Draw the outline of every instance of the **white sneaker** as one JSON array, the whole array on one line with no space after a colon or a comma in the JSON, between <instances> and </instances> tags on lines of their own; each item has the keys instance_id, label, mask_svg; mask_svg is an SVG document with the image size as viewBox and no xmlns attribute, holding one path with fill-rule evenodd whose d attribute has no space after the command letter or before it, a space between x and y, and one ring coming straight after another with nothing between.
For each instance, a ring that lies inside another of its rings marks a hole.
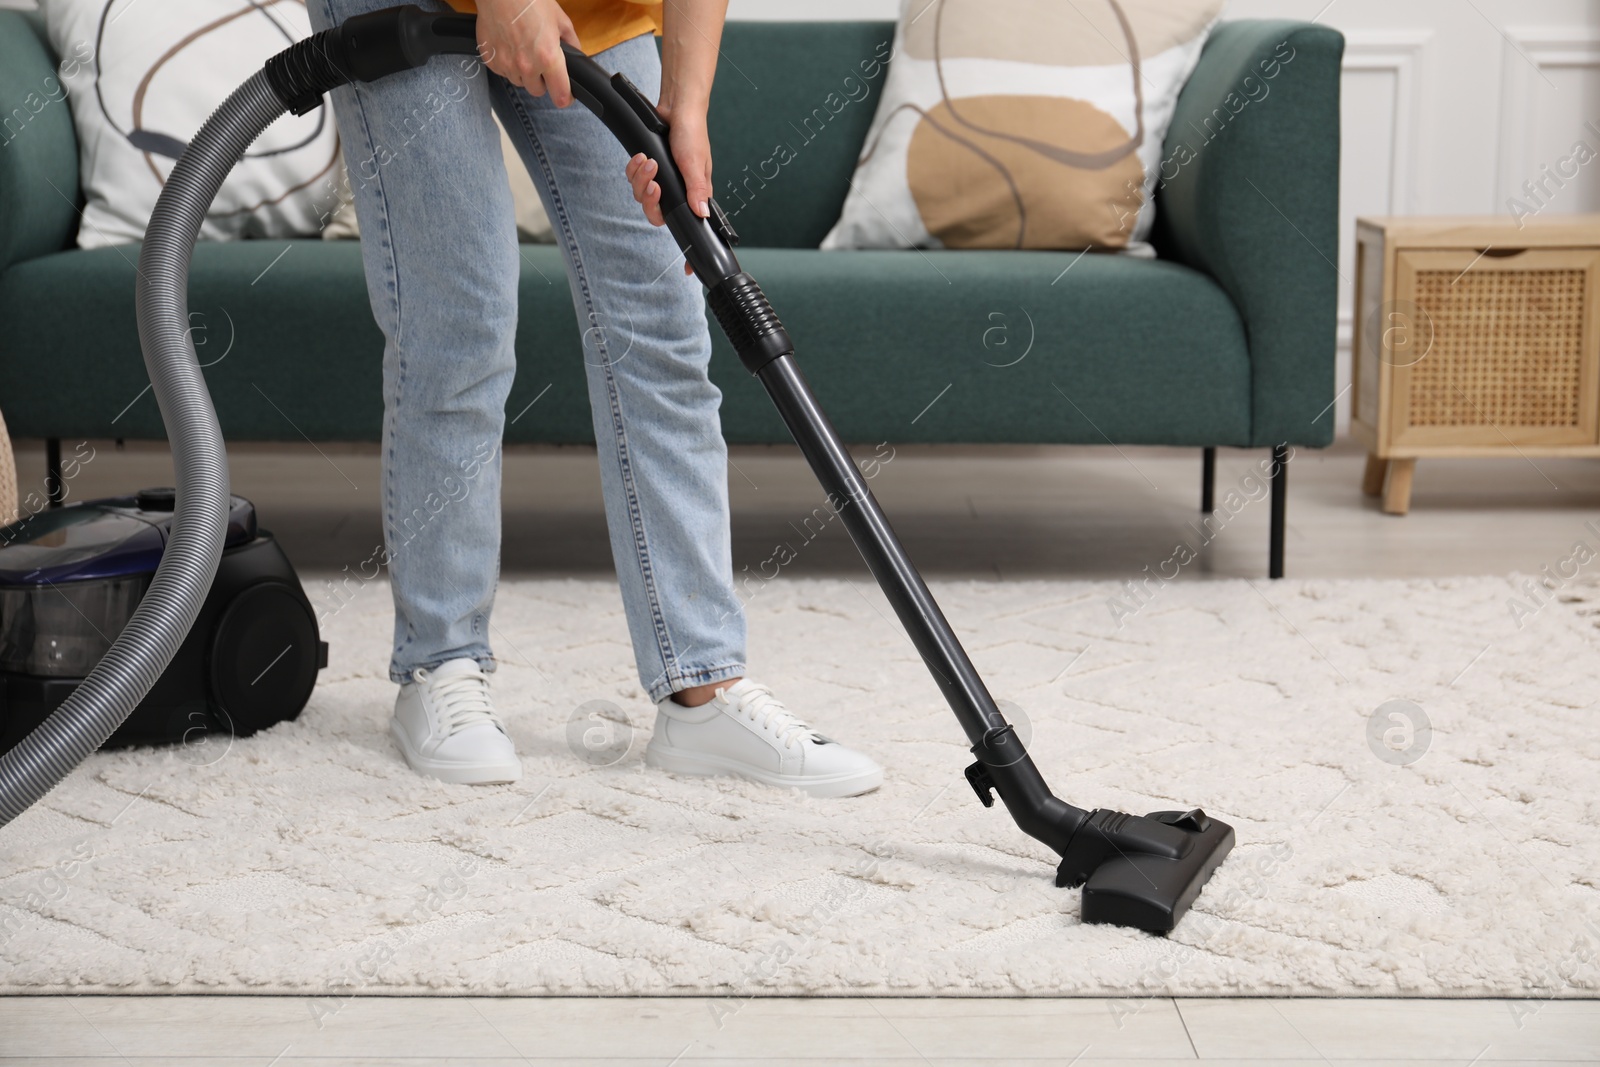
<instances>
[{"instance_id":1,"label":"white sneaker","mask_svg":"<svg viewBox=\"0 0 1600 1067\"><path fill-rule=\"evenodd\" d=\"M883 769L868 757L818 733L783 706L767 687L744 678L729 688L718 688L712 700L693 708L679 705L669 696L659 703L654 733L645 750L645 764L676 773L702 776L733 775L774 786L798 788L818 797L847 797L870 791L883 783Z\"/></svg>"},{"instance_id":2,"label":"white sneaker","mask_svg":"<svg viewBox=\"0 0 1600 1067\"><path fill-rule=\"evenodd\" d=\"M402 685L396 703L390 732L410 766L419 773L453 783L484 784L514 782L521 778L521 763L489 697L487 677L474 659L457 657L430 670L419 668L413 672L413 681Z\"/></svg>"}]
</instances>

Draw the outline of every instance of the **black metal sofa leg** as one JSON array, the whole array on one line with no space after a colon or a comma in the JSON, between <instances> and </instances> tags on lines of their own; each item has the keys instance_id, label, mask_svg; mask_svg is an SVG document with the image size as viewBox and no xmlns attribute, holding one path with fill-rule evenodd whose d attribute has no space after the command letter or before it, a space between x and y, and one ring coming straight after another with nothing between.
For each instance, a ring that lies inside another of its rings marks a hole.
<instances>
[{"instance_id":1,"label":"black metal sofa leg","mask_svg":"<svg viewBox=\"0 0 1600 1067\"><path fill-rule=\"evenodd\" d=\"M1216 451L1215 447L1207 447L1203 449L1201 491L1201 510L1203 514L1214 514L1214 491L1215 485Z\"/></svg>"},{"instance_id":2,"label":"black metal sofa leg","mask_svg":"<svg viewBox=\"0 0 1600 1067\"><path fill-rule=\"evenodd\" d=\"M1273 447L1270 508L1269 559L1269 579L1281 579L1284 575L1284 545L1288 450L1287 443Z\"/></svg>"},{"instance_id":3,"label":"black metal sofa leg","mask_svg":"<svg viewBox=\"0 0 1600 1067\"><path fill-rule=\"evenodd\" d=\"M62 476L61 443L60 437L46 438L46 487L49 507L60 507L64 501L65 493L64 481Z\"/></svg>"}]
</instances>

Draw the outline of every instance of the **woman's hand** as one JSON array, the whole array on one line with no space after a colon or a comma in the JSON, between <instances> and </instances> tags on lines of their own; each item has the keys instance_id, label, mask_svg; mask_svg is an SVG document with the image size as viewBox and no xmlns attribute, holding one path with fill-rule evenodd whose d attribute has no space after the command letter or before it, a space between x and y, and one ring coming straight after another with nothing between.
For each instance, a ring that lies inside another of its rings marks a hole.
<instances>
[{"instance_id":1,"label":"woman's hand","mask_svg":"<svg viewBox=\"0 0 1600 1067\"><path fill-rule=\"evenodd\" d=\"M673 116L665 106L658 106L658 110L669 125L668 141L673 156L684 179L688 202L696 215L707 218L709 213L707 201L711 194L711 156L704 112ZM658 161L648 158L642 153L636 153L627 163L626 172L636 200L643 206L646 217L653 225L664 225L664 217L660 207L660 188L655 179L659 170Z\"/></svg>"},{"instance_id":2,"label":"woman's hand","mask_svg":"<svg viewBox=\"0 0 1600 1067\"><path fill-rule=\"evenodd\" d=\"M555 0L477 0L477 29L480 57L491 70L537 97L548 93L556 107L567 107L573 100L561 45L563 41L580 48L579 39L569 18Z\"/></svg>"},{"instance_id":3,"label":"woman's hand","mask_svg":"<svg viewBox=\"0 0 1600 1067\"><path fill-rule=\"evenodd\" d=\"M712 164L705 110L701 108L679 110L662 103L656 107L669 125L669 147L683 177L691 210L700 217L709 217L708 201L712 191L711 176ZM654 225L664 225L664 218L660 205L660 187L655 179L659 171L659 163L638 152L629 161L625 170L635 198L642 206L647 219ZM692 273L692 268L685 262L685 273Z\"/></svg>"},{"instance_id":4,"label":"woman's hand","mask_svg":"<svg viewBox=\"0 0 1600 1067\"><path fill-rule=\"evenodd\" d=\"M708 217L712 166L706 118L728 0L670 0L664 6L661 43L662 70L660 99L656 108L669 124L669 149L684 179L689 207L699 217ZM658 162L636 154L626 167L631 186L649 221L658 226L664 223L659 203ZM693 273L686 262L685 273Z\"/></svg>"}]
</instances>

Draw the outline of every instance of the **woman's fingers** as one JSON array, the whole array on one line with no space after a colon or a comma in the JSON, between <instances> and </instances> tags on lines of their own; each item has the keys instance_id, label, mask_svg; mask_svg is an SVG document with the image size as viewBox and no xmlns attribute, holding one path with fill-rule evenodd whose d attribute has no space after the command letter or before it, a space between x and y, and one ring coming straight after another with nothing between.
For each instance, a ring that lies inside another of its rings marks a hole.
<instances>
[{"instance_id":1,"label":"woman's fingers","mask_svg":"<svg viewBox=\"0 0 1600 1067\"><path fill-rule=\"evenodd\" d=\"M581 41L570 18L558 4L557 11L557 24L559 31L559 38L573 47L581 50Z\"/></svg>"},{"instance_id":2,"label":"woman's fingers","mask_svg":"<svg viewBox=\"0 0 1600 1067\"><path fill-rule=\"evenodd\" d=\"M543 79L552 101L558 107L566 107L573 102L565 56L561 48L561 39L558 32L541 36L536 53L543 65Z\"/></svg>"},{"instance_id":3,"label":"woman's fingers","mask_svg":"<svg viewBox=\"0 0 1600 1067\"><path fill-rule=\"evenodd\" d=\"M660 193L660 186L654 179L658 171L658 166L655 161L639 153L631 158L625 169L634 197L644 208L647 219L655 225L664 225L664 219L659 207Z\"/></svg>"},{"instance_id":4,"label":"woman's fingers","mask_svg":"<svg viewBox=\"0 0 1600 1067\"><path fill-rule=\"evenodd\" d=\"M477 26L480 57L488 68L536 97L548 95L556 107L567 107L573 100L562 45L564 41L577 47L579 43L571 22L559 5L551 0L479 0Z\"/></svg>"},{"instance_id":5,"label":"woman's fingers","mask_svg":"<svg viewBox=\"0 0 1600 1067\"><path fill-rule=\"evenodd\" d=\"M677 156L684 179L688 203L695 214L701 217L709 217L708 201L711 195L712 189L710 178L710 161L708 156L695 157L687 160Z\"/></svg>"},{"instance_id":6,"label":"woman's fingers","mask_svg":"<svg viewBox=\"0 0 1600 1067\"><path fill-rule=\"evenodd\" d=\"M642 205L648 221L655 225L664 225L664 217L660 209L660 186L653 179L659 168L657 163L642 153L636 153L625 166L625 172L636 201ZM693 275L693 268L685 261L684 270L685 275Z\"/></svg>"},{"instance_id":7,"label":"woman's fingers","mask_svg":"<svg viewBox=\"0 0 1600 1067\"><path fill-rule=\"evenodd\" d=\"M626 168L626 173L636 199L642 199L646 183L650 175L646 171L646 167L652 162L642 153L636 153L629 161Z\"/></svg>"}]
</instances>

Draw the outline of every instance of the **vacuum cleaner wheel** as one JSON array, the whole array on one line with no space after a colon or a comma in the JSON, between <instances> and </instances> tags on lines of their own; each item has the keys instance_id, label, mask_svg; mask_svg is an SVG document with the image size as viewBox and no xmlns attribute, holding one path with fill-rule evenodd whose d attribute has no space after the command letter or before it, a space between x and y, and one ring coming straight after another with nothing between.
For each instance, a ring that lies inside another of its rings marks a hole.
<instances>
[{"instance_id":1,"label":"vacuum cleaner wheel","mask_svg":"<svg viewBox=\"0 0 1600 1067\"><path fill-rule=\"evenodd\" d=\"M230 602L216 624L209 653L212 699L227 713L236 736L246 736L285 719L284 708L301 709L309 698L317 677L318 630L314 618L304 601L287 583L268 579L245 588Z\"/></svg>"}]
</instances>

